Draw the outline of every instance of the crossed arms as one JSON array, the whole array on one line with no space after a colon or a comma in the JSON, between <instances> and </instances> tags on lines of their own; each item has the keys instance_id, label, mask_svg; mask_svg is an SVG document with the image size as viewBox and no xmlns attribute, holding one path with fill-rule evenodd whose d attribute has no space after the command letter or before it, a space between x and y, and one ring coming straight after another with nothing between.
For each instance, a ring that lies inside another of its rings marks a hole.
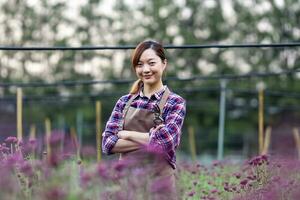
<instances>
[{"instance_id":1,"label":"crossed arms","mask_svg":"<svg viewBox=\"0 0 300 200\"><path fill-rule=\"evenodd\" d=\"M123 116L122 111L126 103L126 98L121 98L117 103L112 113L110 118L107 123L106 128L102 135L102 149L103 153L107 154L118 153L123 153L136 150L146 145L158 145L163 151L168 152L174 150L178 145L180 141L181 129L185 115L186 111L185 106L185 101L182 99L171 99L171 103L167 105L167 112L164 124L161 125L155 128L151 128L149 132L143 132L129 131L123 130L119 131L119 125L121 121Z\"/></svg>"}]
</instances>

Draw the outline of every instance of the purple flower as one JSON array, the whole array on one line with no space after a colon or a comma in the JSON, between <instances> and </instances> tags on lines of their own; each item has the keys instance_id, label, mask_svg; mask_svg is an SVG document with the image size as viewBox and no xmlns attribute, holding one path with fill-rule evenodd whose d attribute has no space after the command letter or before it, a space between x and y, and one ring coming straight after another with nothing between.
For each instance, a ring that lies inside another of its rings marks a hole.
<instances>
[{"instance_id":1,"label":"purple flower","mask_svg":"<svg viewBox=\"0 0 300 200\"><path fill-rule=\"evenodd\" d=\"M56 188L52 188L46 191L45 196L47 200L50 199L48 200L59 199L65 199L66 195L62 188L54 187Z\"/></svg>"},{"instance_id":2,"label":"purple flower","mask_svg":"<svg viewBox=\"0 0 300 200\"><path fill-rule=\"evenodd\" d=\"M108 167L104 162L100 162L97 166L97 173L100 177L105 179L109 178L108 172L109 174Z\"/></svg>"},{"instance_id":3,"label":"purple flower","mask_svg":"<svg viewBox=\"0 0 300 200\"><path fill-rule=\"evenodd\" d=\"M50 145L58 145L63 141L64 137L64 133L59 131L53 131L50 137L49 139L48 137Z\"/></svg>"},{"instance_id":4,"label":"purple flower","mask_svg":"<svg viewBox=\"0 0 300 200\"><path fill-rule=\"evenodd\" d=\"M212 189L210 192L214 194L219 192L218 191L217 189L216 189Z\"/></svg>"},{"instance_id":5,"label":"purple flower","mask_svg":"<svg viewBox=\"0 0 300 200\"><path fill-rule=\"evenodd\" d=\"M124 170L124 167L125 169L128 165L125 159L123 160L118 161L113 164L113 169L119 172Z\"/></svg>"},{"instance_id":6,"label":"purple flower","mask_svg":"<svg viewBox=\"0 0 300 200\"><path fill-rule=\"evenodd\" d=\"M215 167L220 166L221 162L220 164L220 161L216 161L218 160L214 161L213 161L212 165Z\"/></svg>"},{"instance_id":7,"label":"purple flower","mask_svg":"<svg viewBox=\"0 0 300 200\"><path fill-rule=\"evenodd\" d=\"M240 185L243 186L244 186L249 182L247 181L249 180L245 179L241 181L240 180Z\"/></svg>"},{"instance_id":8,"label":"purple flower","mask_svg":"<svg viewBox=\"0 0 300 200\"><path fill-rule=\"evenodd\" d=\"M281 178L279 177L281 176L274 176L271 178L271 182L279 182Z\"/></svg>"},{"instance_id":9,"label":"purple flower","mask_svg":"<svg viewBox=\"0 0 300 200\"><path fill-rule=\"evenodd\" d=\"M24 162L22 161L24 160L22 154L18 152L16 153L12 154L8 154L10 155L6 158L6 165L9 166L13 167L18 163Z\"/></svg>"},{"instance_id":10,"label":"purple flower","mask_svg":"<svg viewBox=\"0 0 300 200\"><path fill-rule=\"evenodd\" d=\"M233 175L238 179L242 178L241 177L241 174L239 173L234 173Z\"/></svg>"},{"instance_id":11,"label":"purple flower","mask_svg":"<svg viewBox=\"0 0 300 200\"><path fill-rule=\"evenodd\" d=\"M195 195L196 192L193 190L191 191L187 194L187 195L191 197Z\"/></svg>"},{"instance_id":12,"label":"purple flower","mask_svg":"<svg viewBox=\"0 0 300 200\"><path fill-rule=\"evenodd\" d=\"M95 147L93 146L83 146L81 150L81 152L82 156L86 158L87 157L92 157L96 156L97 153Z\"/></svg>"},{"instance_id":13,"label":"purple flower","mask_svg":"<svg viewBox=\"0 0 300 200\"><path fill-rule=\"evenodd\" d=\"M93 176L92 175L92 174L85 172L81 172L80 175L80 182L82 186L85 186L91 181Z\"/></svg>"},{"instance_id":14,"label":"purple flower","mask_svg":"<svg viewBox=\"0 0 300 200\"><path fill-rule=\"evenodd\" d=\"M142 177L146 175L146 170L144 168L138 167L136 167L132 169L132 173L133 177Z\"/></svg>"},{"instance_id":15,"label":"purple flower","mask_svg":"<svg viewBox=\"0 0 300 200\"><path fill-rule=\"evenodd\" d=\"M9 148L4 145L0 145L0 152L7 153L9 153L10 152L10 148Z\"/></svg>"},{"instance_id":16,"label":"purple flower","mask_svg":"<svg viewBox=\"0 0 300 200\"><path fill-rule=\"evenodd\" d=\"M58 167L61 163L63 160L62 156L58 154L54 153L50 153L52 154L48 155L48 159L46 160L48 160L48 164L53 167Z\"/></svg>"},{"instance_id":17,"label":"purple flower","mask_svg":"<svg viewBox=\"0 0 300 200\"><path fill-rule=\"evenodd\" d=\"M230 187L227 185L225 185L224 188L225 191L230 192Z\"/></svg>"},{"instance_id":18,"label":"purple flower","mask_svg":"<svg viewBox=\"0 0 300 200\"><path fill-rule=\"evenodd\" d=\"M20 169L20 173L21 172L25 175L29 177L33 176L34 172L33 174L33 170L31 164L27 161L26 161L22 163L19 169Z\"/></svg>"},{"instance_id":19,"label":"purple flower","mask_svg":"<svg viewBox=\"0 0 300 200\"><path fill-rule=\"evenodd\" d=\"M172 192L172 186L171 177L165 177L161 178L158 178L153 180L150 186L150 192L153 193L167 193Z\"/></svg>"},{"instance_id":20,"label":"purple flower","mask_svg":"<svg viewBox=\"0 0 300 200\"><path fill-rule=\"evenodd\" d=\"M18 140L17 141L18 146L23 146L24 144L24 143L22 139Z\"/></svg>"},{"instance_id":21,"label":"purple flower","mask_svg":"<svg viewBox=\"0 0 300 200\"><path fill-rule=\"evenodd\" d=\"M5 141L5 142L10 143L17 143L18 141L18 139L16 137L10 136L6 138Z\"/></svg>"},{"instance_id":22,"label":"purple flower","mask_svg":"<svg viewBox=\"0 0 300 200\"><path fill-rule=\"evenodd\" d=\"M31 147L33 147L33 149L35 149L37 145L37 140L35 139L29 139L29 141L28 142Z\"/></svg>"},{"instance_id":23,"label":"purple flower","mask_svg":"<svg viewBox=\"0 0 300 200\"><path fill-rule=\"evenodd\" d=\"M256 176L254 175L252 176L247 176L246 178L250 180L255 180L256 178Z\"/></svg>"}]
</instances>

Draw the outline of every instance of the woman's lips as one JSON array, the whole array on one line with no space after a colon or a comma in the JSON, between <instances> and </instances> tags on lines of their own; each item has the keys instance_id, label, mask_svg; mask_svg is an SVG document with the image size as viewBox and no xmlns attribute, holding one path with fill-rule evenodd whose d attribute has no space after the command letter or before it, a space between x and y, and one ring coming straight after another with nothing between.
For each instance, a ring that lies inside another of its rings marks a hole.
<instances>
[{"instance_id":1,"label":"woman's lips","mask_svg":"<svg viewBox=\"0 0 300 200\"><path fill-rule=\"evenodd\" d=\"M149 79L153 76L151 75L144 75L143 77L146 79Z\"/></svg>"}]
</instances>

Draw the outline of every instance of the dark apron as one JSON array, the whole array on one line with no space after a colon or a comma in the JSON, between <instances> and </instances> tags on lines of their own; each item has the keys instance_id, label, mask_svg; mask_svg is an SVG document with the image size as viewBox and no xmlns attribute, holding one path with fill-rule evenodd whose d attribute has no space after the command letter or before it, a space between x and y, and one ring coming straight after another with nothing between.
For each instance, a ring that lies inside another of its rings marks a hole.
<instances>
[{"instance_id":1,"label":"dark apron","mask_svg":"<svg viewBox=\"0 0 300 200\"><path fill-rule=\"evenodd\" d=\"M135 108L130 106L132 102L137 95L133 95L129 100L125 106L123 112L123 121L124 119L123 127L119 126L119 130L123 130L143 132L149 132L151 128L155 126L154 121L153 123L154 118L154 114L151 110ZM169 188L175 189L175 171L165 158L160 163L154 162L153 171L153 180L157 181L161 180L165 180L167 178L172 186ZM121 159L127 156L132 156L137 159L141 158L142 159L146 156L145 151L138 150L124 153L120 153L120 159ZM162 114L163 109L168 97L170 93L169 89L166 88L162 97L158 105ZM171 197L169 192L173 193L175 191L165 191L169 194L168 199L176 199ZM163 197L160 199L164 199Z\"/></svg>"},{"instance_id":2,"label":"dark apron","mask_svg":"<svg viewBox=\"0 0 300 200\"><path fill-rule=\"evenodd\" d=\"M123 111L123 124L120 125L119 130L124 130L142 132L149 132L151 128L155 127L154 120L154 114L152 110L143 109L131 107L131 104L136 97L138 95L133 95L126 104ZM169 89L167 88L166 88L160 101L158 105L160 109L161 113L162 112L165 104L170 93ZM129 152L125 153L120 153L120 158L127 155L132 155L136 154L140 151L138 150Z\"/></svg>"}]
</instances>

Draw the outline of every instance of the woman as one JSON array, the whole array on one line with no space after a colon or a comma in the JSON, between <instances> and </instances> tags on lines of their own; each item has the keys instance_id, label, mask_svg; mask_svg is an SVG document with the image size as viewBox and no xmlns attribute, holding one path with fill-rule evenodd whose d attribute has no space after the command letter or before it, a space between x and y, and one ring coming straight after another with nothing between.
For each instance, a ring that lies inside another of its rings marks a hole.
<instances>
[{"instance_id":1,"label":"woman","mask_svg":"<svg viewBox=\"0 0 300 200\"><path fill-rule=\"evenodd\" d=\"M174 170L176 167L176 156L175 152L180 142L181 130L186 112L186 103L184 99L178 95L170 91L166 85L163 85L162 78L164 72L167 66L167 61L163 47L160 43L150 40L139 43L132 54L132 66L138 78L138 79L133 85L129 94L121 97L116 104L108 121L105 129L103 133L102 146L104 154L121 153L121 155L132 154L136 152L146 145L164 152L165 162L163 170L160 170L160 176L167 176L174 180Z\"/></svg>"}]
</instances>

